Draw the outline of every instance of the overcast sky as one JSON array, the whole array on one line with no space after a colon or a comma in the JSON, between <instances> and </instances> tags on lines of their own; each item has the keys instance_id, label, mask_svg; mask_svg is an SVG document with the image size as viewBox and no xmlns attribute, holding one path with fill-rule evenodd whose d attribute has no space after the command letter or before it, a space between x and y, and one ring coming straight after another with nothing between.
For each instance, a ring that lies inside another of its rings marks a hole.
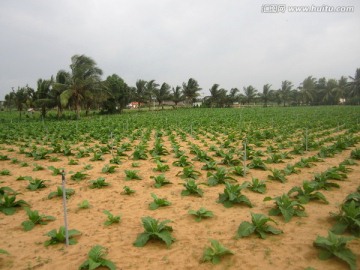
<instances>
[{"instance_id":1,"label":"overcast sky","mask_svg":"<svg viewBox=\"0 0 360 270\"><path fill-rule=\"evenodd\" d=\"M360 68L360 2L356 0L333 1L329 0L296 0L290 1L266 0L71 0L0 0L0 100L15 87L28 85L35 88L38 78L48 79L62 69L68 70L72 56L76 54L84 54L94 59L104 73L103 78L114 73L123 78L129 85L134 86L137 79L150 80L154 79L159 83L166 82L173 86L179 85L191 78L196 79L205 93L215 83L228 90L235 87L240 89L251 84L261 92L264 84L269 83L277 90L283 80L290 80L296 87L308 76L332 78L339 79L341 75L354 76L356 68ZM309 13L302 12L266 13L262 12L262 5L267 4L283 4L291 5L305 5L354 6L355 12Z\"/></svg>"}]
</instances>

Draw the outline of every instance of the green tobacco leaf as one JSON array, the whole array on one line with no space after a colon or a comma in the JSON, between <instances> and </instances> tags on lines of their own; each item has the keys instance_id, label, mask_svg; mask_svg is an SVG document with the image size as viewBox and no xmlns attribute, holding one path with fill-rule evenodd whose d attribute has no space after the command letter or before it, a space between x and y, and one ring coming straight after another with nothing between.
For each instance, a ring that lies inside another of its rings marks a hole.
<instances>
[{"instance_id":1,"label":"green tobacco leaf","mask_svg":"<svg viewBox=\"0 0 360 270\"><path fill-rule=\"evenodd\" d=\"M28 221L25 221L21 223L25 231L29 231L33 229L35 227L35 223L30 220L26 220Z\"/></svg>"},{"instance_id":2,"label":"green tobacco leaf","mask_svg":"<svg viewBox=\"0 0 360 270\"><path fill-rule=\"evenodd\" d=\"M254 232L256 227L252 224L246 221L245 221L240 224L240 225L237 232L237 235L239 238L248 236Z\"/></svg>"}]
</instances>

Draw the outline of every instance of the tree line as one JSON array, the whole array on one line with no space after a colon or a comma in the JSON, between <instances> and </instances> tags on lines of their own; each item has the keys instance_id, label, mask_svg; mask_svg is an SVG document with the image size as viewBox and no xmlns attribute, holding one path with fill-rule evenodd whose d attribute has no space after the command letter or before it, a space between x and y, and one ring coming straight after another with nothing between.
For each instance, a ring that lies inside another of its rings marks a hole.
<instances>
[{"instance_id":1,"label":"tree line","mask_svg":"<svg viewBox=\"0 0 360 270\"><path fill-rule=\"evenodd\" d=\"M156 101L157 105L163 108L164 102L171 102L175 108L180 103L191 106L199 99L201 89L197 81L192 78L180 85L173 87L166 83L159 84L154 80L146 81L141 79L137 80L135 86L129 86L122 78L115 74L109 76L104 80L100 79L103 73L92 58L84 55L75 55L71 58L70 71L60 70L49 79L38 79L36 90L28 86L13 89L5 98L4 107L9 108L15 107L21 113L27 108L37 108L45 118L47 110L57 108L57 117L61 117L63 110L67 108L74 110L78 119L82 108L87 113L92 109L99 109L104 113L120 113L130 102L134 101L139 105L152 107ZM261 104L265 106L272 104L286 106L309 105L317 105L360 104L360 71L358 67L354 77L348 77L342 76L339 80L322 78L317 79L311 76L307 77L297 88L288 80L282 81L280 89L273 89L272 85L265 84L261 92L257 89L250 85L243 88L243 93L237 88L233 88L228 91L215 84L209 89L210 95L203 98L201 107L228 107L234 104Z\"/></svg>"}]
</instances>

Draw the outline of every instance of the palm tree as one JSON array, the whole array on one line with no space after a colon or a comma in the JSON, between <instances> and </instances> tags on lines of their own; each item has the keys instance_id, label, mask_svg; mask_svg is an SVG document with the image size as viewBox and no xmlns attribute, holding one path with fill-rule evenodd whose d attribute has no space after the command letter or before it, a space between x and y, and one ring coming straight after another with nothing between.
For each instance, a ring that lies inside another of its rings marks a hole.
<instances>
[{"instance_id":1,"label":"palm tree","mask_svg":"<svg viewBox=\"0 0 360 270\"><path fill-rule=\"evenodd\" d=\"M316 79L311 76L308 76L302 83L300 87L300 94L301 92L302 99L305 104L311 104L309 103L313 102L315 93Z\"/></svg>"},{"instance_id":2,"label":"palm tree","mask_svg":"<svg viewBox=\"0 0 360 270\"><path fill-rule=\"evenodd\" d=\"M134 99L137 103L138 101L138 108L140 111L140 104L145 101L145 97L146 87L147 82L145 80L141 80L141 79L136 81L136 86L134 90Z\"/></svg>"},{"instance_id":3,"label":"palm tree","mask_svg":"<svg viewBox=\"0 0 360 270\"><path fill-rule=\"evenodd\" d=\"M188 103L192 105L195 101L196 103L196 99L199 95L199 93L198 93L201 89L199 86L198 82L195 79L191 78L190 78L186 84L184 81L183 86L183 94Z\"/></svg>"},{"instance_id":4,"label":"palm tree","mask_svg":"<svg viewBox=\"0 0 360 270\"><path fill-rule=\"evenodd\" d=\"M269 84L265 84L263 87L263 91L261 95L261 98L264 102L264 107L267 107L267 104L269 100L271 93L271 86L273 86Z\"/></svg>"},{"instance_id":5,"label":"palm tree","mask_svg":"<svg viewBox=\"0 0 360 270\"><path fill-rule=\"evenodd\" d=\"M347 78L344 76L342 76L337 82L337 87L334 88L334 95L337 102L337 103L341 101L343 102L346 98L347 94L347 84L348 86Z\"/></svg>"},{"instance_id":6,"label":"palm tree","mask_svg":"<svg viewBox=\"0 0 360 270\"><path fill-rule=\"evenodd\" d=\"M210 95L211 95L209 99L210 105L211 107L216 106L220 98L219 84L213 84L213 86L209 89L210 93Z\"/></svg>"},{"instance_id":7,"label":"palm tree","mask_svg":"<svg viewBox=\"0 0 360 270\"><path fill-rule=\"evenodd\" d=\"M18 87L17 91L15 92L13 88L13 93L12 95L14 104L19 112L21 118L24 107L28 105L26 104L30 104L30 99L32 98L32 94L33 90L29 87L28 86L24 87Z\"/></svg>"},{"instance_id":8,"label":"palm tree","mask_svg":"<svg viewBox=\"0 0 360 270\"><path fill-rule=\"evenodd\" d=\"M325 89L323 91L323 95L322 102L323 102L328 105L333 105L339 101L340 100L335 101L335 98L336 90L338 87L338 85L337 80L333 79L329 79L327 82Z\"/></svg>"},{"instance_id":9,"label":"palm tree","mask_svg":"<svg viewBox=\"0 0 360 270\"><path fill-rule=\"evenodd\" d=\"M145 97L148 101L149 111L151 107L151 102L153 101L153 97L155 92L158 88L159 84L156 83L155 80L152 80L146 83L145 92ZM154 106L155 108L155 105Z\"/></svg>"},{"instance_id":10,"label":"palm tree","mask_svg":"<svg viewBox=\"0 0 360 270\"><path fill-rule=\"evenodd\" d=\"M71 59L71 79L69 84L69 88L64 91L60 96L62 105L66 106L71 99L74 103L77 119L80 119L80 114L81 104L90 99L96 99L97 97L93 93L97 90L101 89L101 80L102 70L96 66L96 62L92 59L84 55L74 55Z\"/></svg>"},{"instance_id":11,"label":"palm tree","mask_svg":"<svg viewBox=\"0 0 360 270\"><path fill-rule=\"evenodd\" d=\"M164 82L161 86L160 88L155 88L153 92L157 101L158 101L159 107L162 106L162 109L164 109L163 102L170 99L170 88L172 88L168 84Z\"/></svg>"},{"instance_id":12,"label":"palm tree","mask_svg":"<svg viewBox=\"0 0 360 270\"><path fill-rule=\"evenodd\" d=\"M358 105L360 101L360 69L359 67L356 71L355 76L353 77L349 76L349 77L352 81L348 83L349 95L350 96L356 98L357 98L358 102L357 100Z\"/></svg>"},{"instance_id":13,"label":"palm tree","mask_svg":"<svg viewBox=\"0 0 360 270\"><path fill-rule=\"evenodd\" d=\"M243 87L244 92L246 99L247 103L250 104L250 103L257 95L257 89L256 89L252 86L251 85L247 87Z\"/></svg>"},{"instance_id":14,"label":"palm tree","mask_svg":"<svg viewBox=\"0 0 360 270\"><path fill-rule=\"evenodd\" d=\"M61 94L67 89L69 89L71 78L71 77L70 73L64 70L59 70L55 78L55 83L54 81L51 87L50 94L51 97L54 101L57 107L57 118L61 117L63 109L63 107L61 103Z\"/></svg>"},{"instance_id":15,"label":"palm tree","mask_svg":"<svg viewBox=\"0 0 360 270\"><path fill-rule=\"evenodd\" d=\"M182 101L184 100L184 95L183 97L181 86L177 86L174 88L173 86L172 91L172 93L170 97L170 100L174 102L175 103L175 107L177 107L177 104Z\"/></svg>"},{"instance_id":16,"label":"palm tree","mask_svg":"<svg viewBox=\"0 0 360 270\"><path fill-rule=\"evenodd\" d=\"M284 107L289 100L289 99L293 85L290 81L285 80L285 81L282 82L282 85L280 90L281 98L283 102L283 105Z\"/></svg>"},{"instance_id":17,"label":"palm tree","mask_svg":"<svg viewBox=\"0 0 360 270\"><path fill-rule=\"evenodd\" d=\"M40 79L37 81L37 85L36 98L35 104L40 107L41 107L41 115L44 119L45 117L47 108L51 108L55 105L55 101L50 94L52 87L53 78L50 79L52 80L46 80Z\"/></svg>"}]
</instances>

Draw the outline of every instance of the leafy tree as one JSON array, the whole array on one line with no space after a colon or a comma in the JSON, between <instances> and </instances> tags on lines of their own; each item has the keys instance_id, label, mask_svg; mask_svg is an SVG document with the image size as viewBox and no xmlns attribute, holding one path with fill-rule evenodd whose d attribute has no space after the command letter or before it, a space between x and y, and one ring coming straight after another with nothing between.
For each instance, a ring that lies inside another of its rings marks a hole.
<instances>
[{"instance_id":1,"label":"leafy tree","mask_svg":"<svg viewBox=\"0 0 360 270\"><path fill-rule=\"evenodd\" d=\"M145 80L141 80L141 79L136 81L136 86L134 90L134 99L137 103L138 101L138 109L140 109L140 104L144 102L145 102L145 98L146 86L147 82Z\"/></svg>"},{"instance_id":2,"label":"leafy tree","mask_svg":"<svg viewBox=\"0 0 360 270\"><path fill-rule=\"evenodd\" d=\"M360 104L360 68L357 68L356 72L354 77L349 76L349 77L351 80L352 81L348 83L349 93L350 97L357 99L357 104Z\"/></svg>"},{"instance_id":3,"label":"leafy tree","mask_svg":"<svg viewBox=\"0 0 360 270\"><path fill-rule=\"evenodd\" d=\"M199 96L199 92L201 89L199 86L198 82L195 79L191 78L190 78L186 84L184 81L183 86L183 94L185 98L186 101L191 105L195 102L197 97Z\"/></svg>"},{"instance_id":4,"label":"leafy tree","mask_svg":"<svg viewBox=\"0 0 360 270\"><path fill-rule=\"evenodd\" d=\"M289 100L290 95L293 85L290 81L285 80L285 81L282 82L281 89L280 88L281 99L283 103L283 106L287 105L286 104Z\"/></svg>"},{"instance_id":5,"label":"leafy tree","mask_svg":"<svg viewBox=\"0 0 360 270\"><path fill-rule=\"evenodd\" d=\"M72 100L74 104L77 118L78 120L80 118L80 114L81 104L88 100L96 98L95 91L101 89L101 80L102 70L96 66L96 62L91 58L84 55L74 55L71 59L71 79L68 86L69 88L64 91L60 96L62 105L65 106Z\"/></svg>"},{"instance_id":6,"label":"leafy tree","mask_svg":"<svg viewBox=\"0 0 360 270\"><path fill-rule=\"evenodd\" d=\"M159 84L156 83L155 80L151 80L146 83L145 88L144 97L145 99L148 103L149 110L150 110L154 95L155 91L159 90L158 89Z\"/></svg>"},{"instance_id":7,"label":"leafy tree","mask_svg":"<svg viewBox=\"0 0 360 270\"><path fill-rule=\"evenodd\" d=\"M46 114L46 109L51 108L55 105L54 100L51 95L52 83L52 78L51 80L47 80L39 79L37 82L37 90L35 94L36 96L36 100L35 102L36 106L41 108L41 116L45 118Z\"/></svg>"},{"instance_id":8,"label":"leafy tree","mask_svg":"<svg viewBox=\"0 0 360 270\"><path fill-rule=\"evenodd\" d=\"M19 112L21 118L24 108L31 105L31 101L34 93L34 90L31 88L27 86L25 87L18 87L17 92L16 90L15 92L13 88L13 95L12 93L11 98L13 98L13 102Z\"/></svg>"},{"instance_id":9,"label":"leafy tree","mask_svg":"<svg viewBox=\"0 0 360 270\"><path fill-rule=\"evenodd\" d=\"M262 94L260 94L261 99L264 101L264 107L267 107L267 105L271 95L271 86L270 84L266 84L263 86L263 90Z\"/></svg>"},{"instance_id":10,"label":"leafy tree","mask_svg":"<svg viewBox=\"0 0 360 270\"><path fill-rule=\"evenodd\" d=\"M153 93L158 103L159 107L162 106L162 109L164 109L163 102L170 99L170 88L172 88L168 84L164 82L160 87L161 88L154 88Z\"/></svg>"},{"instance_id":11,"label":"leafy tree","mask_svg":"<svg viewBox=\"0 0 360 270\"><path fill-rule=\"evenodd\" d=\"M302 83L300 87L300 93L304 104L310 104L314 99L314 94L316 82L316 79L311 76L308 76Z\"/></svg>"},{"instance_id":12,"label":"leafy tree","mask_svg":"<svg viewBox=\"0 0 360 270\"><path fill-rule=\"evenodd\" d=\"M254 87L250 85L251 86L243 87L243 88L246 100L246 101L249 105L251 101L255 99L257 95L257 91Z\"/></svg>"},{"instance_id":13,"label":"leafy tree","mask_svg":"<svg viewBox=\"0 0 360 270\"><path fill-rule=\"evenodd\" d=\"M63 109L63 107L61 103L61 95L65 90L69 88L71 77L70 73L64 70L59 70L55 78L55 82L53 82L52 87L50 91L50 95L54 101L57 107L57 117L61 117Z\"/></svg>"},{"instance_id":14,"label":"leafy tree","mask_svg":"<svg viewBox=\"0 0 360 270\"><path fill-rule=\"evenodd\" d=\"M174 102L175 103L175 107L177 107L178 103L184 100L184 95L183 97L181 86L177 86L174 88L173 86L172 90L172 94L170 96L170 100Z\"/></svg>"},{"instance_id":15,"label":"leafy tree","mask_svg":"<svg viewBox=\"0 0 360 270\"><path fill-rule=\"evenodd\" d=\"M106 99L103 103L103 110L109 113L113 113L117 112L121 113L122 111L130 101L131 95L130 87L126 84L124 80L116 74L111 75L107 77L107 78L104 83L105 83L106 87L110 94L110 97Z\"/></svg>"}]
</instances>

